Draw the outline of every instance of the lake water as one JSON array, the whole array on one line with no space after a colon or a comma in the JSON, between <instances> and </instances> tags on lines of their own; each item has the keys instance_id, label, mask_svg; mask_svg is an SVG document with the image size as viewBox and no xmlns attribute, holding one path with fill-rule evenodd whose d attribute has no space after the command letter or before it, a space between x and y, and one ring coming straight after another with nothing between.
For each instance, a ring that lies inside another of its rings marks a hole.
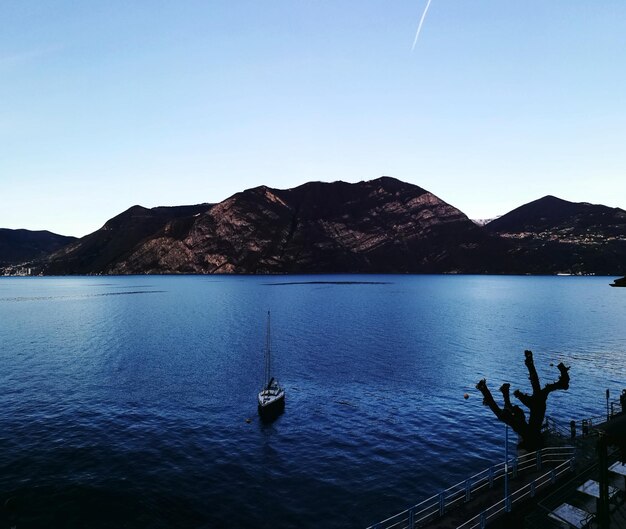
<instances>
[{"instance_id":1,"label":"lake water","mask_svg":"<svg viewBox=\"0 0 626 529\"><path fill-rule=\"evenodd\" d=\"M570 391L552 393L547 412L563 421L604 413L606 387L615 399L626 384L626 289L609 288L609 277L387 276L135 277L0 278L0 499L2 523L17 523L17 527L117 527L314 528L365 527L465 478L502 457L504 432L473 387L484 376L495 394L503 381L529 390L523 350L532 349L543 384L558 377L557 362L572 366ZM276 374L288 392L285 413L270 425L258 420L255 399L262 381L266 310L272 310L272 337Z\"/></svg>"}]
</instances>

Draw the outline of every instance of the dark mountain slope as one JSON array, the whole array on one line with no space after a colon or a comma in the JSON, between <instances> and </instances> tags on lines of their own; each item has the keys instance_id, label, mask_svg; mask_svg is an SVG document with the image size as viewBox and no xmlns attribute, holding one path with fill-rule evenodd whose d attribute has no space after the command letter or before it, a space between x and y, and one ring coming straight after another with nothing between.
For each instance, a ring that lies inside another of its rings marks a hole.
<instances>
[{"instance_id":1,"label":"dark mountain slope","mask_svg":"<svg viewBox=\"0 0 626 529\"><path fill-rule=\"evenodd\" d=\"M42 272L46 274L87 274L102 273L108 270L134 250L143 241L163 229L171 221L174 231L179 224L184 226L186 222L190 223L190 219L210 208L208 204L194 206L160 207L149 209L139 206L134 206L108 221L101 229L86 236L50 256L42 266Z\"/></svg>"},{"instance_id":2,"label":"dark mountain slope","mask_svg":"<svg viewBox=\"0 0 626 529\"><path fill-rule=\"evenodd\" d=\"M507 239L513 243L512 256L524 263L528 272L541 273L581 273L614 274L619 273L626 268L626 210L587 203L573 203L551 196L547 196L543 198L520 207L486 225L486 230Z\"/></svg>"},{"instance_id":3,"label":"dark mountain slope","mask_svg":"<svg viewBox=\"0 0 626 529\"><path fill-rule=\"evenodd\" d=\"M15 230L7 229L0 229L0 266L19 264L34 260L53 252L77 240L75 237L69 237L56 234L46 231L33 231L22 229Z\"/></svg>"}]
</instances>

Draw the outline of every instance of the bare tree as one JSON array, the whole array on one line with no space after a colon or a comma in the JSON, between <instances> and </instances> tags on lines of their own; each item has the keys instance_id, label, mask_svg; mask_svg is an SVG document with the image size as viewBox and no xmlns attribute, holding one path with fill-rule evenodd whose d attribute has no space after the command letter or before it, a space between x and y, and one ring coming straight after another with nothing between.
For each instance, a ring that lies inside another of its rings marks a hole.
<instances>
[{"instance_id":1,"label":"bare tree","mask_svg":"<svg viewBox=\"0 0 626 529\"><path fill-rule=\"evenodd\" d=\"M510 383L505 383L500 387L504 400L504 404L502 408L496 403L487 385L486 379L481 379L475 387L483 394L483 404L489 407L499 420L510 426L521 438L520 447L531 451L539 449L544 445L541 433L541 429L545 416L547 404L547 399L550 393L556 390L568 390L570 378L568 373L569 369L561 362L557 367L560 373L558 380L547 384L541 389L539 378L534 363L532 351L525 350L525 364L528 370L532 390L532 394L521 392L518 388L513 394L529 411L528 421L524 411L520 406L511 404L510 395Z\"/></svg>"}]
</instances>

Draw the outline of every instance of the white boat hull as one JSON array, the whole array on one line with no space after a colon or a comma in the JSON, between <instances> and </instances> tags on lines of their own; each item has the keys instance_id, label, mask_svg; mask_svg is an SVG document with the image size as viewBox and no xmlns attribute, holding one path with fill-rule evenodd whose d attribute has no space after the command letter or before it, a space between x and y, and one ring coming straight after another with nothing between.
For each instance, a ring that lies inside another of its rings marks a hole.
<instances>
[{"instance_id":1,"label":"white boat hull","mask_svg":"<svg viewBox=\"0 0 626 529\"><path fill-rule=\"evenodd\" d=\"M275 389L271 388L262 390L258 395L258 405L260 410L264 410L275 409L284 406L285 393L283 389Z\"/></svg>"}]
</instances>

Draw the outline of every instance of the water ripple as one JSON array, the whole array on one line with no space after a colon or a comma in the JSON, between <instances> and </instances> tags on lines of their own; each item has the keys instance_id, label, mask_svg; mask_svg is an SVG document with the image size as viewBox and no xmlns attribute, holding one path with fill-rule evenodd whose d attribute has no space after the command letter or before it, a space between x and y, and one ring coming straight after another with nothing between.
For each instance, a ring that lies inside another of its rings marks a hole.
<instances>
[{"instance_id":1,"label":"water ripple","mask_svg":"<svg viewBox=\"0 0 626 529\"><path fill-rule=\"evenodd\" d=\"M0 302L12 302L35 301L62 300L76 300L80 299L101 297L108 296L115 296L126 295L141 294L162 293L167 292L162 290L153 290L149 291L133 291L117 292L97 293L78 295L50 296L17 297L0 298Z\"/></svg>"}]
</instances>

